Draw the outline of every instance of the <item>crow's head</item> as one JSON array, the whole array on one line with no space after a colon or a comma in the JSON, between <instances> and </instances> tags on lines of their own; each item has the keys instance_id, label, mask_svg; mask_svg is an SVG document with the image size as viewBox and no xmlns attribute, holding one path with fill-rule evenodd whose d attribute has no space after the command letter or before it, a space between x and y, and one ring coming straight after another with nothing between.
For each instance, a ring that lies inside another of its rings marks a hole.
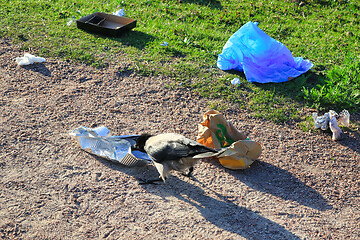
<instances>
[{"instance_id":1,"label":"crow's head","mask_svg":"<svg viewBox=\"0 0 360 240\"><path fill-rule=\"evenodd\" d=\"M133 150L137 150L143 152L145 152L144 148L147 140L153 135L151 135L146 133L141 135L137 138L135 145L133 146Z\"/></svg>"}]
</instances>

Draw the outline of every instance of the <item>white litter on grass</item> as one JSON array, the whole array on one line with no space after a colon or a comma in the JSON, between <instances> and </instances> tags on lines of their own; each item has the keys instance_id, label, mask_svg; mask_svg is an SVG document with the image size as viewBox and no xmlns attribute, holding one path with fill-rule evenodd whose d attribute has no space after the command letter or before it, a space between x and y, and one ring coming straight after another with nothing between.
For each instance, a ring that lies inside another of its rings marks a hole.
<instances>
[{"instance_id":1,"label":"white litter on grass","mask_svg":"<svg viewBox=\"0 0 360 240\"><path fill-rule=\"evenodd\" d=\"M191 42L191 40L186 37L185 38L183 41L185 44L189 45Z\"/></svg>"},{"instance_id":2,"label":"white litter on grass","mask_svg":"<svg viewBox=\"0 0 360 240\"><path fill-rule=\"evenodd\" d=\"M15 59L18 65L22 66L27 65L33 64L34 63L38 63L45 62L46 60L46 59L41 57L37 57L31 54L25 52L24 57L18 57Z\"/></svg>"},{"instance_id":3,"label":"white litter on grass","mask_svg":"<svg viewBox=\"0 0 360 240\"><path fill-rule=\"evenodd\" d=\"M115 12L113 12L113 15L121 16L125 17L125 13L124 8L121 9Z\"/></svg>"},{"instance_id":4,"label":"white litter on grass","mask_svg":"<svg viewBox=\"0 0 360 240\"><path fill-rule=\"evenodd\" d=\"M168 46L170 44L168 42L164 42L164 43L159 44L162 46Z\"/></svg>"},{"instance_id":5,"label":"white litter on grass","mask_svg":"<svg viewBox=\"0 0 360 240\"><path fill-rule=\"evenodd\" d=\"M325 131L326 130L328 129L329 125L330 117L328 112L326 113L322 116L318 116L318 113L314 112L312 115L312 117L314 121L315 128L317 128Z\"/></svg>"},{"instance_id":6,"label":"white litter on grass","mask_svg":"<svg viewBox=\"0 0 360 240\"><path fill-rule=\"evenodd\" d=\"M240 85L241 83L240 79L239 78L235 78L230 82L234 85Z\"/></svg>"},{"instance_id":7,"label":"white litter on grass","mask_svg":"<svg viewBox=\"0 0 360 240\"><path fill-rule=\"evenodd\" d=\"M333 134L332 139L335 141L340 140L342 137L343 133L339 125L346 126L344 127L349 127L350 121L350 115L348 111L345 109L338 114L335 111L331 110L323 115L324 116L320 116L319 117L317 113L313 113L312 117L313 117L315 127L323 130L327 130L329 127Z\"/></svg>"},{"instance_id":8,"label":"white litter on grass","mask_svg":"<svg viewBox=\"0 0 360 240\"><path fill-rule=\"evenodd\" d=\"M70 25L73 24L76 20L77 19L73 16L72 18L68 18L68 21L66 25L68 26L72 26Z\"/></svg>"}]
</instances>

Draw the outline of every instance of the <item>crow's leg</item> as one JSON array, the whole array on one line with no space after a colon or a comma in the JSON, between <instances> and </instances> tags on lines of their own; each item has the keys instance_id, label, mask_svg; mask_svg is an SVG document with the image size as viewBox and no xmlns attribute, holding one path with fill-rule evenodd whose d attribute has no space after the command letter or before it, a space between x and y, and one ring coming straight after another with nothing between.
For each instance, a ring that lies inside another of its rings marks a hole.
<instances>
[{"instance_id":1,"label":"crow's leg","mask_svg":"<svg viewBox=\"0 0 360 240\"><path fill-rule=\"evenodd\" d=\"M183 173L184 176L188 177L192 177L192 173L194 169L194 167L190 167L188 173Z\"/></svg>"},{"instance_id":2,"label":"crow's leg","mask_svg":"<svg viewBox=\"0 0 360 240\"><path fill-rule=\"evenodd\" d=\"M189 177L193 176L192 175L193 170L194 172L194 167L193 166L189 168L189 171L187 175Z\"/></svg>"}]
</instances>

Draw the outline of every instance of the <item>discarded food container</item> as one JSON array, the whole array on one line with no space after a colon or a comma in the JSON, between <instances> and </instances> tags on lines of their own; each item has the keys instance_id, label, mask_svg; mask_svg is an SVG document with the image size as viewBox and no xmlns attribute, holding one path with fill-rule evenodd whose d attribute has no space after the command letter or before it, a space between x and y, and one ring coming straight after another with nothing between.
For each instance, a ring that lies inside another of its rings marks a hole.
<instances>
[{"instance_id":1,"label":"discarded food container","mask_svg":"<svg viewBox=\"0 0 360 240\"><path fill-rule=\"evenodd\" d=\"M205 146L217 149L222 148L227 148L224 152L218 156L219 161L221 165L227 168L235 170L238 169L246 169L262 154L262 148L260 143L247 139L245 133L238 131L232 123L227 121L221 113L215 110L210 110L204 114L203 121L198 126L198 134L197 141Z\"/></svg>"},{"instance_id":2,"label":"discarded food container","mask_svg":"<svg viewBox=\"0 0 360 240\"><path fill-rule=\"evenodd\" d=\"M88 152L118 163L131 167L138 165L142 165L151 162L151 161L148 155L139 151L134 151L130 148L136 143L136 139L140 136L138 135L110 136L109 135L110 131L106 127L102 126L101 127L95 128L80 127L73 130L69 135L76 137L82 149Z\"/></svg>"},{"instance_id":3,"label":"discarded food container","mask_svg":"<svg viewBox=\"0 0 360 240\"><path fill-rule=\"evenodd\" d=\"M123 32L128 31L136 27L136 20L127 17L108 14L101 12L97 12L90 15L83 17L76 21L78 28L87 31L100 34L112 36L120 36Z\"/></svg>"}]
</instances>

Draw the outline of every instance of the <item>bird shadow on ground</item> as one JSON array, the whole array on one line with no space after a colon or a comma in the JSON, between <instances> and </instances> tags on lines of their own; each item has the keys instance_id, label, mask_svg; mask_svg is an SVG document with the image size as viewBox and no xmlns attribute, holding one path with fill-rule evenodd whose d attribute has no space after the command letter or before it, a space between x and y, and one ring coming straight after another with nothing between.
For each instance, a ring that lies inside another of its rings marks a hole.
<instances>
[{"instance_id":1,"label":"bird shadow on ground","mask_svg":"<svg viewBox=\"0 0 360 240\"><path fill-rule=\"evenodd\" d=\"M237 205L223 196L206 187L205 188L215 194L216 198L207 195L203 187L196 186L199 181L195 179L187 182L173 175L166 184L162 183L155 185L138 185L148 192L159 196L167 202L167 197L174 197L195 207L205 219L219 228L241 236L247 239L301 239L286 229L282 226L246 208ZM159 174L153 165L146 165L141 167L129 168L122 165L111 162L95 155L91 154L100 162L111 169L119 171L132 176L137 179L146 178L153 178Z\"/></svg>"},{"instance_id":2,"label":"bird shadow on ground","mask_svg":"<svg viewBox=\"0 0 360 240\"><path fill-rule=\"evenodd\" d=\"M258 191L268 193L286 200L294 201L302 205L321 211L332 209L332 206L328 204L326 199L312 188L303 183L289 172L285 170L268 163L259 161L255 161L250 168L242 170L234 170L226 169L227 172L248 186ZM218 167L222 167L220 163Z\"/></svg>"},{"instance_id":3,"label":"bird shadow on ground","mask_svg":"<svg viewBox=\"0 0 360 240\"><path fill-rule=\"evenodd\" d=\"M244 207L239 206L229 200L225 197L211 190L218 197L216 198L207 195L202 187L197 186L191 181L187 182L182 180L179 178L172 177L168 184L172 186L160 186L156 187L145 185L140 185L150 193L158 195L164 198L171 196L176 198L196 208L203 217L212 224L223 230L233 233L248 239L300 239L300 238L286 229L282 226Z\"/></svg>"}]
</instances>

